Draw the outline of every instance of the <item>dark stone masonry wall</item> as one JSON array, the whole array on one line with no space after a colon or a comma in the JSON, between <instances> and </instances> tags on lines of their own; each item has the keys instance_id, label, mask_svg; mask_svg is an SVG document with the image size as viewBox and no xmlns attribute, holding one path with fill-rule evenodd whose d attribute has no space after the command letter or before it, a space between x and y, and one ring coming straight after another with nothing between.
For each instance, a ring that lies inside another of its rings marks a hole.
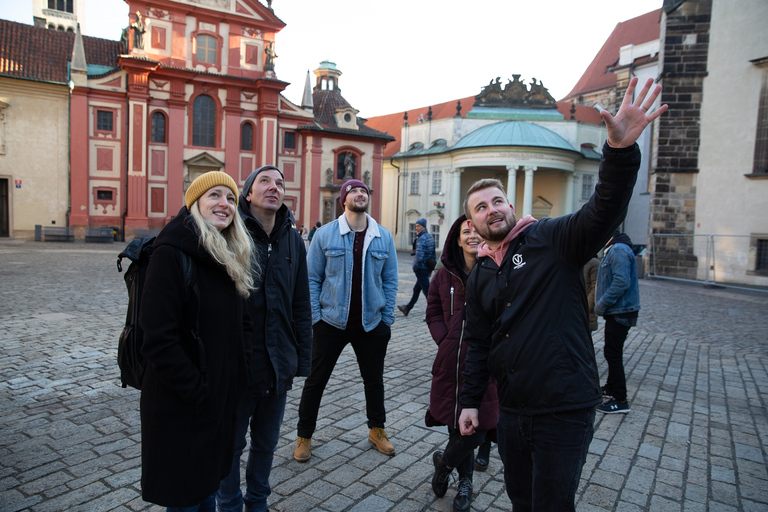
<instances>
[{"instance_id":1,"label":"dark stone masonry wall","mask_svg":"<svg viewBox=\"0 0 768 512\"><path fill-rule=\"evenodd\" d=\"M661 102L669 105L669 110L659 119L656 131L655 166L651 176L650 235L676 235L653 237L655 250L651 257L649 270L663 276L696 279L698 262L693 250L694 244L696 193L700 138L700 114L704 79L707 75L707 63L711 10L711 0L676 1L674 7L665 2L661 26L661 45L662 93Z\"/></svg>"}]
</instances>

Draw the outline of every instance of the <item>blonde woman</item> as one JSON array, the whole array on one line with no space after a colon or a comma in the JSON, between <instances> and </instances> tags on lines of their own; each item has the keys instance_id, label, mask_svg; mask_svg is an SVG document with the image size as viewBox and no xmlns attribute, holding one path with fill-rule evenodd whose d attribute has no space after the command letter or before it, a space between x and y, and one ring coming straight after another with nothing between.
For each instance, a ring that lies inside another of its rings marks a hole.
<instances>
[{"instance_id":1,"label":"blonde woman","mask_svg":"<svg viewBox=\"0 0 768 512\"><path fill-rule=\"evenodd\" d=\"M247 388L248 345L243 342L252 330L244 303L255 284L251 269L252 249L250 239L237 212L238 190L235 181L223 171L205 173L193 181L186 193L184 208L158 235L147 272L139 321L144 333L142 352L147 362L141 394L142 460L142 495L144 500L168 507L168 511L214 512L214 495L221 479L229 473L234 449L234 420L236 407ZM193 284L190 291L185 283L183 257L191 260Z\"/></svg>"}]
</instances>

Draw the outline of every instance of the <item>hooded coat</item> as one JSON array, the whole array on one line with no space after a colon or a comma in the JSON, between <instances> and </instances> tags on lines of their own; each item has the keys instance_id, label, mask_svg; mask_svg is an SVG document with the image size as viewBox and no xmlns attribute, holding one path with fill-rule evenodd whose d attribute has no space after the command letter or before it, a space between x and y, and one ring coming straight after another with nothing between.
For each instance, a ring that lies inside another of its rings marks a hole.
<instances>
[{"instance_id":1,"label":"hooded coat","mask_svg":"<svg viewBox=\"0 0 768 512\"><path fill-rule=\"evenodd\" d=\"M250 336L251 324L245 308L245 299L238 295L235 284L225 271L200 244L195 221L185 206L158 235L147 271L139 319L144 335L142 350L146 363L140 402L142 444L142 496L144 500L164 506L194 506L216 491L222 478L229 474L234 453L236 405L247 389L247 355L244 343L246 330ZM189 255L193 262L193 278L198 292L186 294L180 250ZM194 341L192 333L196 317L201 343Z\"/></svg>"},{"instance_id":2,"label":"hooded coat","mask_svg":"<svg viewBox=\"0 0 768 512\"><path fill-rule=\"evenodd\" d=\"M426 313L426 320L432 336L438 347L437 355L433 364L429 407L425 419L427 426L446 425L458 429L458 419L462 410L458 400L463 381L467 346L463 339L464 325L465 287L467 276L464 275L462 259L460 255L462 250L458 243L462 224L467 218L462 214L451 226L444 244L441 259L443 265L435 274L430 284ZM491 379L479 409L479 430L495 430L498 417L498 398L495 382Z\"/></svg>"},{"instance_id":3,"label":"hooded coat","mask_svg":"<svg viewBox=\"0 0 768 512\"><path fill-rule=\"evenodd\" d=\"M294 218L287 206L282 205L276 213L275 224L271 233L267 234L259 222L251 215L248 202L242 194L239 201L239 213L251 236L261 269L259 288L250 295L248 302L248 310L254 325L252 341L253 353L250 368L249 387L252 393L261 396L274 392L281 395L291 389L295 376L308 376L311 368L312 336L312 321L305 244L298 232L292 228Z\"/></svg>"}]
</instances>

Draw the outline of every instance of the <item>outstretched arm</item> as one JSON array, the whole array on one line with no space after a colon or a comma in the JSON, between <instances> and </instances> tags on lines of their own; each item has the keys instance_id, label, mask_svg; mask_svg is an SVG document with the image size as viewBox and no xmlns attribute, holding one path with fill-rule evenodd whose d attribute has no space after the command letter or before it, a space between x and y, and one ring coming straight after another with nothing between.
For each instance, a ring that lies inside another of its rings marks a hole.
<instances>
[{"instance_id":1,"label":"outstretched arm","mask_svg":"<svg viewBox=\"0 0 768 512\"><path fill-rule=\"evenodd\" d=\"M653 79L649 78L634 100L632 99L639 78L635 77L631 80L627 89L620 108L615 117L605 110L599 112L606 124L608 136L608 143L611 147L618 148L628 147L634 144L644 129L667 109L668 105L664 104L655 111L648 113L661 91L661 86L657 85L648 97L648 93L653 85Z\"/></svg>"}]
</instances>

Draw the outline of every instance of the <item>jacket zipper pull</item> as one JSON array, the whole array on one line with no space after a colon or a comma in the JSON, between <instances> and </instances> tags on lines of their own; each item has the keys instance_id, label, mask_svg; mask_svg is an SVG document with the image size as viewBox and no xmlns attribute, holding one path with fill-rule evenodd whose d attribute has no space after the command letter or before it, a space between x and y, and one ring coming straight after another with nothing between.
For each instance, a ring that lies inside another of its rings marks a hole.
<instances>
[{"instance_id":1,"label":"jacket zipper pull","mask_svg":"<svg viewBox=\"0 0 768 512\"><path fill-rule=\"evenodd\" d=\"M452 285L450 289L451 305L451 316L453 316L454 312L454 286Z\"/></svg>"}]
</instances>

